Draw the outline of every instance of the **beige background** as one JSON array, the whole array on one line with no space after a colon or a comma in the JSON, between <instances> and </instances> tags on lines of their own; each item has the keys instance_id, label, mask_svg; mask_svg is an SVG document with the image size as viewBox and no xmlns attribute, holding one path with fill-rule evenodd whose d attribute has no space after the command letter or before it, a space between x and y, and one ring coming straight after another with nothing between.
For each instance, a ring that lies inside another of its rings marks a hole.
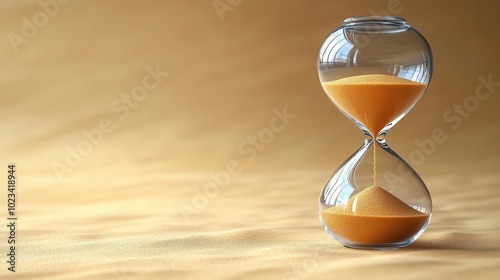
<instances>
[{"instance_id":1,"label":"beige background","mask_svg":"<svg viewBox=\"0 0 500 280\"><path fill-rule=\"evenodd\" d=\"M324 183L339 164L362 144L362 134L329 101L317 81L316 54L324 38L346 17L386 11L393 1L232 1L234 6L219 17L211 1L74 1L63 5L28 38L22 34L24 22L44 13L37 1L2 1L0 5L0 73L0 151L5 173L9 162L18 164L18 260L16 273L7 272L5 226L1 232L1 279L339 279L494 279L500 272L499 148L499 86L458 124L442 118L446 111L472 98L481 76L500 82L500 30L500 1L401 1L391 9L426 36L435 55L435 72L427 93L408 116L393 129L387 138L391 147L407 160L418 147L414 141L429 138L436 127L446 131L447 140L415 167L428 186L434 201L433 219L426 233L409 248L385 253L344 249L324 232L317 217L317 199ZM87 140L81 130L95 130L103 119L110 119L114 128L82 161L59 179L52 166L56 162L66 164L67 149L74 149ZM170 74L122 120L112 105L141 84L149 66ZM275 110L284 109L297 116L251 160L237 148L270 125ZM213 181L209 173L224 171L228 162L240 164L241 172L230 177L230 182L206 201L199 200L204 187ZM6 183L1 183L1 219L6 222ZM25 40L15 48L10 40L14 33ZM180 214L187 206L199 211L188 216Z\"/></svg>"}]
</instances>

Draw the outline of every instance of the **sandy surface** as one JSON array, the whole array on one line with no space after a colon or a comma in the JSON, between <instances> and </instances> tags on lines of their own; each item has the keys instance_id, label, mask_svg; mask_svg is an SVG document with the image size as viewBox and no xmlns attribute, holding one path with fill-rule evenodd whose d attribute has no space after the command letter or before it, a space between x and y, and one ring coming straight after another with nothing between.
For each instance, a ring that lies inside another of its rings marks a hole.
<instances>
[{"instance_id":1,"label":"sandy surface","mask_svg":"<svg viewBox=\"0 0 500 280\"><path fill-rule=\"evenodd\" d=\"M499 85L481 86L479 100L474 91L487 80L500 81L498 1L459 3L455 1L400 1L396 15L403 17L427 37L434 51L436 66L430 88L411 113L390 131L388 143L414 166L427 184L435 204L431 224L425 233L409 248L385 252L346 249L334 241L320 226L317 210L318 196L324 184L336 167L362 144L362 133L333 106L322 90L316 74L316 54L323 39L345 17L387 10L388 1L351 1L347 4L335 4L331 1L243 1L219 17L211 1L74 1L62 5L48 20L26 36L22 35L25 20L44 20L38 1L1 1L0 8L2 43L0 47L0 130L1 166L5 175L9 162L17 164L17 273L7 271L7 233L5 225L0 232L0 279L98 279L121 280L160 279L469 279L496 279L500 273L500 152L497 145L500 134ZM6 175L0 190L0 224L6 224ZM444 141L429 140L437 133L445 134ZM11 31L24 39L13 45ZM253 138L260 135L266 140L255 144ZM461 105L466 111L461 113L453 111Z\"/></svg>"}]
</instances>

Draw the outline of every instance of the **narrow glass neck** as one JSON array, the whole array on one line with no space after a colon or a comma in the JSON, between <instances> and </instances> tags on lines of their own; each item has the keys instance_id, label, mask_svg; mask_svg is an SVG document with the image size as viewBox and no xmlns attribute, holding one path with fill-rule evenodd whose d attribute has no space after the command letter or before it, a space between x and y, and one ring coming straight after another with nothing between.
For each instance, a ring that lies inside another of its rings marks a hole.
<instances>
[{"instance_id":1,"label":"narrow glass neck","mask_svg":"<svg viewBox=\"0 0 500 280\"><path fill-rule=\"evenodd\" d=\"M365 138L365 144L368 144L374 141L375 139L378 143L382 144L386 144L386 133L382 133L374 137L370 134L366 132L364 132Z\"/></svg>"}]
</instances>

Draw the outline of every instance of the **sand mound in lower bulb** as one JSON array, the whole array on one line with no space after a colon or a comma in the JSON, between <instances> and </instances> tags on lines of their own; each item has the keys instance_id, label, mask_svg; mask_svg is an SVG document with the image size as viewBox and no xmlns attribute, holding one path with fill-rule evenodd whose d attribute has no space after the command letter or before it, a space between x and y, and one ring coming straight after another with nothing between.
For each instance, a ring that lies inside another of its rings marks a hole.
<instances>
[{"instance_id":1,"label":"sand mound in lower bulb","mask_svg":"<svg viewBox=\"0 0 500 280\"><path fill-rule=\"evenodd\" d=\"M410 238L420 231L427 221L429 216L414 209L402 201L379 186L371 186L351 197L345 205L339 205L320 211L321 218L325 226L335 235L353 245L371 245L402 242Z\"/></svg>"}]
</instances>

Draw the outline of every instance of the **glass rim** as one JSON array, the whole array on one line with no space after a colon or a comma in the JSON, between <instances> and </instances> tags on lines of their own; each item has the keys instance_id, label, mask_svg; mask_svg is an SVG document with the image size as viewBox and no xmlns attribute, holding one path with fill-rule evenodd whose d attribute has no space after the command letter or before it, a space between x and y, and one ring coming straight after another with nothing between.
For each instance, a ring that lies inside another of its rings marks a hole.
<instances>
[{"instance_id":1,"label":"glass rim","mask_svg":"<svg viewBox=\"0 0 500 280\"><path fill-rule=\"evenodd\" d=\"M405 19L400 17L390 16L385 16L373 15L371 16L356 16L347 18L343 20L343 25L353 25L365 23L383 24L400 25L405 25L407 24Z\"/></svg>"}]
</instances>

